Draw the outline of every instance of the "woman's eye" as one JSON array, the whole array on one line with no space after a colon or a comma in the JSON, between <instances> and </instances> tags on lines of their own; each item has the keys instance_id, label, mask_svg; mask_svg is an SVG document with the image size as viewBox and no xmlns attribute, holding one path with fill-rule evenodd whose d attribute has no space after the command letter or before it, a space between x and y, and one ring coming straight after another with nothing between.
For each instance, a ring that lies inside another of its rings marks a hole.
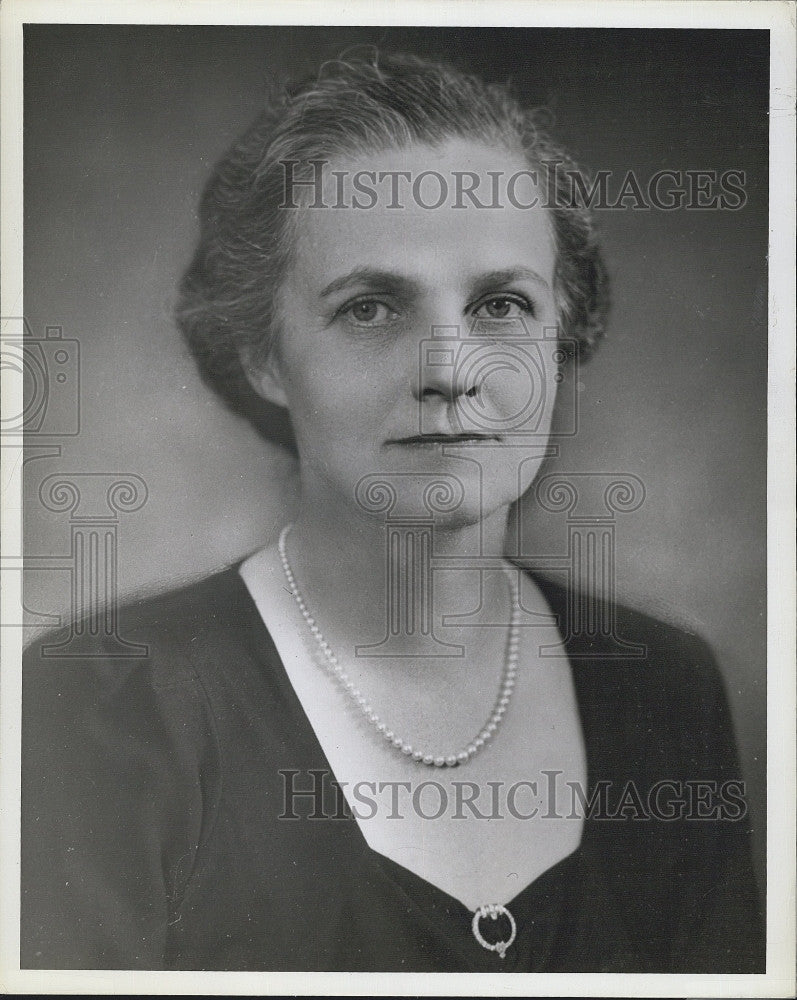
<instances>
[{"instance_id":1,"label":"woman's eye","mask_svg":"<svg viewBox=\"0 0 797 1000\"><path fill-rule=\"evenodd\" d=\"M474 312L474 316L478 318L503 319L516 318L523 314L527 314L533 311L531 304L524 300L513 297L503 296L494 296L482 302Z\"/></svg>"},{"instance_id":2,"label":"woman's eye","mask_svg":"<svg viewBox=\"0 0 797 1000\"><path fill-rule=\"evenodd\" d=\"M371 299L357 301L343 310L359 325L377 325L390 321L396 317L396 313L383 302Z\"/></svg>"}]
</instances>

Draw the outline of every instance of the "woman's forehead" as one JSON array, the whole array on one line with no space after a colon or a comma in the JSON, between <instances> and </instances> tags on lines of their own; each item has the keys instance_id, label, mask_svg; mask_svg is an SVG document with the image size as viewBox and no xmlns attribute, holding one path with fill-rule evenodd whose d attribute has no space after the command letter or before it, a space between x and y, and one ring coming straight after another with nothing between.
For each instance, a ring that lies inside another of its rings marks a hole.
<instances>
[{"instance_id":1,"label":"woman's forehead","mask_svg":"<svg viewBox=\"0 0 797 1000\"><path fill-rule=\"evenodd\" d=\"M555 255L555 240L539 174L528 167L522 155L459 138L437 147L419 145L336 158L317 166L288 192L296 211L294 261L298 272L314 283L330 274L360 268L382 268L430 277L529 267L552 284Z\"/></svg>"},{"instance_id":2,"label":"woman's forehead","mask_svg":"<svg viewBox=\"0 0 797 1000\"><path fill-rule=\"evenodd\" d=\"M502 145L495 146L474 138L452 137L433 145L419 142L314 157L304 162L283 161L284 205L306 205L319 209L352 206L359 210L383 209L400 211L413 205L427 211L450 204L460 210L497 210L530 205L536 194L542 202L547 170L542 164L530 163L525 153Z\"/></svg>"}]
</instances>

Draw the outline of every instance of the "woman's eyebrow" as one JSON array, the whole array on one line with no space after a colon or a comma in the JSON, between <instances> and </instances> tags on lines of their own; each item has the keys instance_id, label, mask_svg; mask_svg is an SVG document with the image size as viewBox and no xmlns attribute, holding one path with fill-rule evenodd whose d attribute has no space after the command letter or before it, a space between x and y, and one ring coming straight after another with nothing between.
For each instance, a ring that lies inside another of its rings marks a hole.
<instances>
[{"instance_id":1,"label":"woman's eyebrow","mask_svg":"<svg viewBox=\"0 0 797 1000\"><path fill-rule=\"evenodd\" d=\"M395 272L367 267L358 267L332 281L321 290L320 297L324 298L334 293L348 288L354 285L367 285L384 290L386 288L407 294L418 293L421 286L416 280Z\"/></svg>"},{"instance_id":2,"label":"woman's eyebrow","mask_svg":"<svg viewBox=\"0 0 797 1000\"><path fill-rule=\"evenodd\" d=\"M512 267L514 268L501 269L479 274L473 278L472 285L476 294L484 292L522 280L530 280L540 284L550 291L550 283L537 272L530 268L524 267Z\"/></svg>"}]
</instances>

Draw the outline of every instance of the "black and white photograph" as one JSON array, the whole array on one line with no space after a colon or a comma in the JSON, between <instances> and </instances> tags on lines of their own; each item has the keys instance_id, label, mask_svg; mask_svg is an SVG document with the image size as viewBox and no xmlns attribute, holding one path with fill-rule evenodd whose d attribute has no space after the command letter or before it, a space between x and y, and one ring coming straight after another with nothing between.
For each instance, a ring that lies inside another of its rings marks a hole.
<instances>
[{"instance_id":1,"label":"black and white photograph","mask_svg":"<svg viewBox=\"0 0 797 1000\"><path fill-rule=\"evenodd\" d=\"M641 3L608 4L604 23L577 4L485 4L476 14L356 3L349 13L265 3L230 9L187 3L161 19L149 5L37 5L4 8L3 445L3 981L20 992L228 992L229 974L250 973L229 992L563 995L660 995L668 980L692 996L791 996L794 988L794 400L794 3L671 3L657 21Z\"/></svg>"}]
</instances>

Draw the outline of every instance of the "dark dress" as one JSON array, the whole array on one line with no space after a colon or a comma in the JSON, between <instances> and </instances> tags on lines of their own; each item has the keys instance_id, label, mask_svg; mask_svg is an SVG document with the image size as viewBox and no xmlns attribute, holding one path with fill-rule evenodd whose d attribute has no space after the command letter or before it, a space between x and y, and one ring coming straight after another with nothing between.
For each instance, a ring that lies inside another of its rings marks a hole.
<instances>
[{"instance_id":1,"label":"dark dress","mask_svg":"<svg viewBox=\"0 0 797 1000\"><path fill-rule=\"evenodd\" d=\"M724 973L764 971L764 930L750 863L748 826L737 786L741 778L723 689L707 648L698 639L632 611L616 608L618 634L648 648L643 660L610 659L599 637L572 654L574 680L587 754L589 794L599 793L578 850L542 875L508 904L519 931L504 960L480 946L471 932L471 913L458 901L368 848L358 826L327 787L323 820L311 795L293 800L297 819L286 819L285 787L309 788L313 770L330 773L328 763L236 566L178 591L134 603L121 611L121 635L150 647L146 658L91 657L81 660L42 656L40 642L26 652L23 679L21 967L102 969ZM560 622L565 623L567 594L559 585L537 580ZM678 797L690 803L679 811L671 805Z\"/></svg>"}]
</instances>

